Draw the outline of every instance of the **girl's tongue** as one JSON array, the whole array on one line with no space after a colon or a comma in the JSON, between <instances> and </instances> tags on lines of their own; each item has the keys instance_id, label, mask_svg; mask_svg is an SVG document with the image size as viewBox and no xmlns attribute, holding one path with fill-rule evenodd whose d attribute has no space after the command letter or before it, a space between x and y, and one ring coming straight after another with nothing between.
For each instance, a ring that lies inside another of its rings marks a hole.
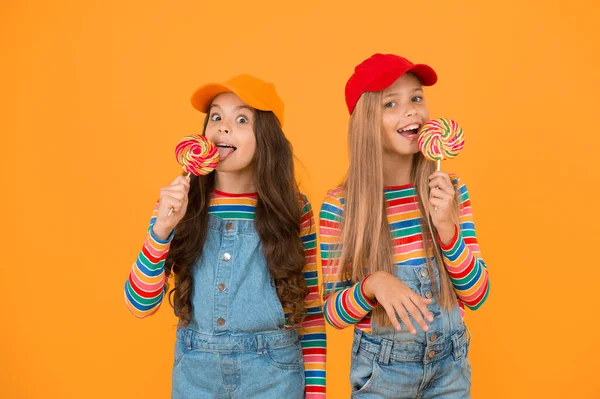
<instances>
[{"instance_id":1,"label":"girl's tongue","mask_svg":"<svg viewBox=\"0 0 600 399\"><path fill-rule=\"evenodd\" d=\"M408 140L412 141L413 140L417 140L418 138L418 129L413 129L415 130L409 130L400 132L400 135Z\"/></svg>"},{"instance_id":2,"label":"girl's tongue","mask_svg":"<svg viewBox=\"0 0 600 399\"><path fill-rule=\"evenodd\" d=\"M235 149L231 147L218 147L219 155L219 159L222 160L223 160L236 150Z\"/></svg>"}]
</instances>

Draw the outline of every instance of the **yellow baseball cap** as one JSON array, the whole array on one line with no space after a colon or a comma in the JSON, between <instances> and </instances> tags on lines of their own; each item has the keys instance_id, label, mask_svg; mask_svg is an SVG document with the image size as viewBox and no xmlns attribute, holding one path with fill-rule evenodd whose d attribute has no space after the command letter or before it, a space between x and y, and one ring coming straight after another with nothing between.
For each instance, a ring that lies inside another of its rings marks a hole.
<instances>
[{"instance_id":1,"label":"yellow baseball cap","mask_svg":"<svg viewBox=\"0 0 600 399\"><path fill-rule=\"evenodd\" d=\"M236 95L250 107L264 111L271 111L278 117L281 126L283 125L284 115L284 104L276 92L273 84L247 74L242 74L222 83L210 83L199 87L194 93L191 98L192 105L198 110L204 113L208 113L211 102L218 94L231 92Z\"/></svg>"}]
</instances>

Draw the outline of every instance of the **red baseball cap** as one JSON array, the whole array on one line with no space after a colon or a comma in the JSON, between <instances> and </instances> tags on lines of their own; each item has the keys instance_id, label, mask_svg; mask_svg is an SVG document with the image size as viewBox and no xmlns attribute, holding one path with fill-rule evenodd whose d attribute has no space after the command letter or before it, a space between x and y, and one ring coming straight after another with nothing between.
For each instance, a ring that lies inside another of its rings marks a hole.
<instances>
[{"instance_id":1,"label":"red baseball cap","mask_svg":"<svg viewBox=\"0 0 600 399\"><path fill-rule=\"evenodd\" d=\"M347 106L351 115L362 93L367 92L377 92L385 89L395 82L399 77L408 72L413 73L420 81L423 86L433 86L437 81L437 74L430 66L423 64L414 64L405 58L392 54L385 54L377 53L365 60L356 67L354 73L347 82L345 89L345 97Z\"/></svg>"}]
</instances>

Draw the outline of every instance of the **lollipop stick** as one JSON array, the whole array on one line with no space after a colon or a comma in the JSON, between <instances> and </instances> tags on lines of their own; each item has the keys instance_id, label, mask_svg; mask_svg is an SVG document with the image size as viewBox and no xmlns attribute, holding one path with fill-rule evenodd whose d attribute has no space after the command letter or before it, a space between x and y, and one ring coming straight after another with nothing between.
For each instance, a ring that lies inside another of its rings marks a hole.
<instances>
[{"instance_id":1,"label":"lollipop stick","mask_svg":"<svg viewBox=\"0 0 600 399\"><path fill-rule=\"evenodd\" d=\"M440 171L441 162L442 161L438 159L437 162L437 171ZM436 205L434 208L435 211L438 211L438 207ZM438 186L437 188L439 188Z\"/></svg>"},{"instance_id":2,"label":"lollipop stick","mask_svg":"<svg viewBox=\"0 0 600 399\"><path fill-rule=\"evenodd\" d=\"M189 182L190 178L191 172L188 172L188 173L185 177ZM174 208L171 208L168 214L168 216L171 216L174 210Z\"/></svg>"}]
</instances>

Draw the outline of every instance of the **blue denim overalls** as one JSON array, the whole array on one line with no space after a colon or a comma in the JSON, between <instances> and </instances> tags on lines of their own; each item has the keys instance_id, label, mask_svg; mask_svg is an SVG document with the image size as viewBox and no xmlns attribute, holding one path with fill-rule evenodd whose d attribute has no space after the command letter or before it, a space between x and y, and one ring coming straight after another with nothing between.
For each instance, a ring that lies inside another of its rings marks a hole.
<instances>
[{"instance_id":1,"label":"blue denim overalls","mask_svg":"<svg viewBox=\"0 0 600 399\"><path fill-rule=\"evenodd\" d=\"M185 327L178 327L173 372L172 397L177 399L186 398L242 398L247 399L304 398L305 381L302 354L298 336L296 330L284 328L285 316L271 279L263 253L260 240L252 220L227 220L209 214L207 235L202 254L195 267L192 300L193 308L191 322Z\"/></svg>"},{"instance_id":2,"label":"blue denim overalls","mask_svg":"<svg viewBox=\"0 0 600 399\"><path fill-rule=\"evenodd\" d=\"M434 296L427 266L424 259L421 266L395 266L395 275L419 295L434 300L428 307L434 317L428 332L424 332L411 317L411 321L417 331L416 337L409 333L404 323L401 323L402 330L398 332L393 328L376 326L372 320L373 331L371 335L355 329L352 353L351 376L352 398L418 398L455 399L470 398L471 374L470 364L467 357L469 342L467 331L462 319L458 305L449 311L440 307ZM439 289L439 273L436 265L435 274Z\"/></svg>"}]
</instances>

